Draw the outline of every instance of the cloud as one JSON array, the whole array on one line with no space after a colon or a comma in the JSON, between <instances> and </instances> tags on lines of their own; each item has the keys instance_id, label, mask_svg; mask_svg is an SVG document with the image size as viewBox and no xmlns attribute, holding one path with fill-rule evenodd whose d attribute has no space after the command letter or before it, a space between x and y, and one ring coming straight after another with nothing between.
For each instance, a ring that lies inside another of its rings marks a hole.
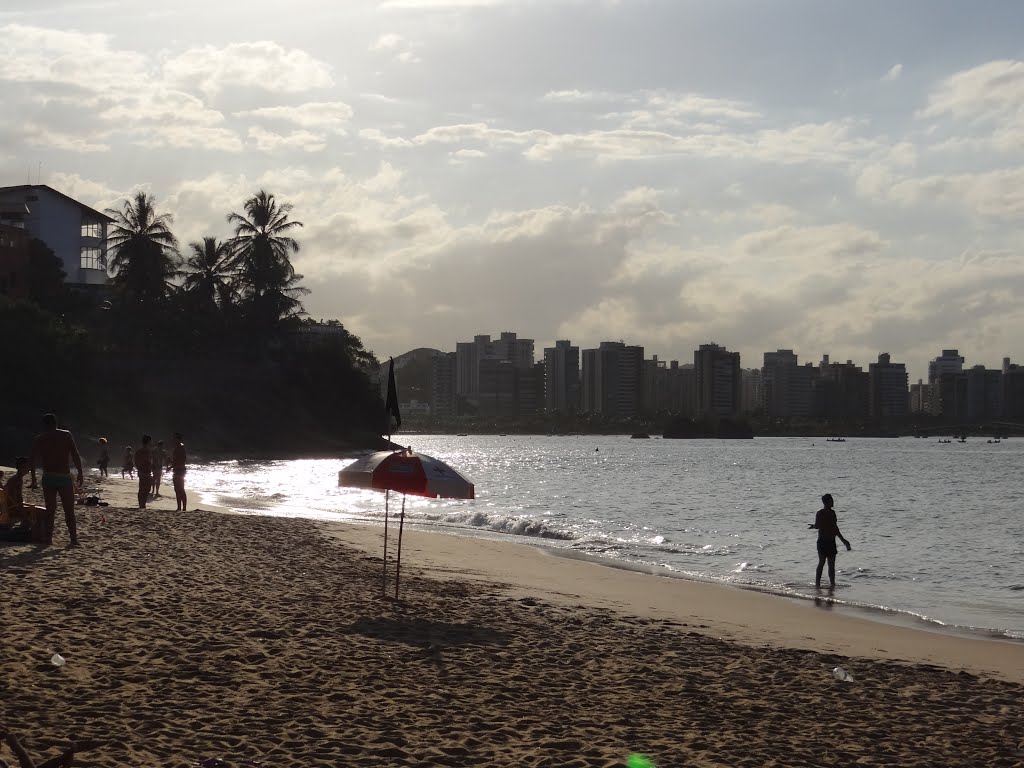
<instances>
[{"instance_id":1,"label":"cloud","mask_svg":"<svg viewBox=\"0 0 1024 768\"><path fill-rule=\"evenodd\" d=\"M151 70L151 62L143 55L135 52L115 50L111 48L109 35L50 29L14 24L0 26L0 80L36 83L69 85L87 92L103 92L109 89L131 90L145 84Z\"/></svg>"},{"instance_id":2,"label":"cloud","mask_svg":"<svg viewBox=\"0 0 1024 768\"><path fill-rule=\"evenodd\" d=\"M42 126L27 124L25 128L25 141L31 145L48 147L61 150L84 153L107 152L111 149L110 145L105 143L95 143L86 138L57 131Z\"/></svg>"},{"instance_id":3,"label":"cloud","mask_svg":"<svg viewBox=\"0 0 1024 768\"><path fill-rule=\"evenodd\" d=\"M374 44L370 46L370 50L393 50L401 47L405 41L404 37L395 33L388 33L380 36Z\"/></svg>"},{"instance_id":4,"label":"cloud","mask_svg":"<svg viewBox=\"0 0 1024 768\"><path fill-rule=\"evenodd\" d=\"M743 159L786 165L801 163L846 164L860 160L886 147L883 141L854 135L854 121L831 121L824 123L805 123L782 129L765 129L749 132L679 135L663 131L621 129L580 133L556 133L535 129L520 131L492 127L483 122L437 126L415 136L409 141L388 137L376 130L360 134L381 144L389 143L395 146L478 143L497 148L522 146L525 157L540 161L550 161L562 156L588 157L604 161L675 157L689 157Z\"/></svg>"},{"instance_id":5,"label":"cloud","mask_svg":"<svg viewBox=\"0 0 1024 768\"><path fill-rule=\"evenodd\" d=\"M163 62L163 75L169 83L187 88L195 88L208 97L215 97L225 89L232 87L247 87L283 93L295 93L330 87L334 82L330 66L297 49L289 50L272 41L233 43L220 48L209 45L190 49Z\"/></svg>"},{"instance_id":6,"label":"cloud","mask_svg":"<svg viewBox=\"0 0 1024 768\"><path fill-rule=\"evenodd\" d=\"M890 82L898 80L901 76L903 71L903 67L902 63L897 63L890 68L881 79L886 82Z\"/></svg>"},{"instance_id":7,"label":"cloud","mask_svg":"<svg viewBox=\"0 0 1024 768\"><path fill-rule=\"evenodd\" d=\"M300 149L307 152L318 152L326 148L327 143L322 134L315 133L308 131L296 131L286 134L279 134L256 126L250 128L247 135L250 141L258 150L271 152L283 149Z\"/></svg>"},{"instance_id":8,"label":"cloud","mask_svg":"<svg viewBox=\"0 0 1024 768\"><path fill-rule=\"evenodd\" d=\"M485 152L479 150L469 149L460 149L450 153L450 161L454 164L460 164L488 156Z\"/></svg>"},{"instance_id":9,"label":"cloud","mask_svg":"<svg viewBox=\"0 0 1024 768\"><path fill-rule=\"evenodd\" d=\"M323 130L344 133L345 127L353 117L353 110L349 105L342 102L311 102L293 106L264 107L251 110L236 112L236 116L291 123L310 130Z\"/></svg>"},{"instance_id":10,"label":"cloud","mask_svg":"<svg viewBox=\"0 0 1024 768\"><path fill-rule=\"evenodd\" d=\"M928 106L920 113L925 117L937 117L948 115L960 118L990 120L1010 116L1018 116L1024 108L1024 62L1015 60L996 60L955 74L945 79L928 95Z\"/></svg>"},{"instance_id":11,"label":"cloud","mask_svg":"<svg viewBox=\"0 0 1024 768\"><path fill-rule=\"evenodd\" d=\"M919 112L919 118L952 118L964 121L975 130L982 125L990 128L991 133L981 145L986 148L990 147L1006 152L1020 153L1024 146L1024 62L1017 60L996 60L955 74L941 81L929 94L927 107ZM962 148L972 141L971 137L956 137Z\"/></svg>"}]
</instances>

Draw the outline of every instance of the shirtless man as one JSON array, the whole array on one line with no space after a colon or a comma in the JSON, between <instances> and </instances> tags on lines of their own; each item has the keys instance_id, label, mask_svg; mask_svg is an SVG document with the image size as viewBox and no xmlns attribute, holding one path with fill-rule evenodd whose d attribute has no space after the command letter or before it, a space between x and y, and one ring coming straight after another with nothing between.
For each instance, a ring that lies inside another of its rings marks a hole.
<instances>
[{"instance_id":1,"label":"shirtless man","mask_svg":"<svg viewBox=\"0 0 1024 768\"><path fill-rule=\"evenodd\" d=\"M83 473L81 457L71 433L67 430L57 429L57 417L52 413L44 415L42 420L44 431L34 439L29 459L29 466L31 474L31 488L37 488L36 467L41 464L43 469L41 481L45 505L44 524L44 536L40 536L40 541L52 545L57 499L59 494L63 506L65 519L72 545L78 545L77 528L74 508L75 500L74 487L69 464L69 455L77 471L77 484L80 488L83 483Z\"/></svg>"},{"instance_id":2,"label":"shirtless man","mask_svg":"<svg viewBox=\"0 0 1024 768\"><path fill-rule=\"evenodd\" d=\"M185 490L185 480L187 457L182 435L174 432L174 445L171 455L172 479L177 503L176 511L186 511L187 503L187 496Z\"/></svg>"},{"instance_id":3,"label":"shirtless man","mask_svg":"<svg viewBox=\"0 0 1024 768\"><path fill-rule=\"evenodd\" d=\"M162 475L166 464L167 454L162 440L157 440L156 447L152 449L153 461L153 486L151 494L152 499L160 498L160 490Z\"/></svg>"},{"instance_id":4,"label":"shirtless man","mask_svg":"<svg viewBox=\"0 0 1024 768\"><path fill-rule=\"evenodd\" d=\"M134 464L138 474L139 487L137 496L139 509L146 509L146 503L149 498L153 483L153 454L151 446L151 435L143 434L141 447L134 452Z\"/></svg>"}]
</instances>

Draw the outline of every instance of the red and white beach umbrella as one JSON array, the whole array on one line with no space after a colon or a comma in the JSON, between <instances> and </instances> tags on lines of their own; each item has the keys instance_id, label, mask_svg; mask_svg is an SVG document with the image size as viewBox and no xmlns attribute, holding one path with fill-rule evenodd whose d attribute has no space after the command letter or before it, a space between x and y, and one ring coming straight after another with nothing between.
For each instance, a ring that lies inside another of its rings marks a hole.
<instances>
[{"instance_id":1,"label":"red and white beach umbrella","mask_svg":"<svg viewBox=\"0 0 1024 768\"><path fill-rule=\"evenodd\" d=\"M396 562L395 599L399 593L402 535L404 527L404 511L406 494L434 498L475 499L475 485L463 475L445 463L433 457L406 449L397 451L380 451L359 459L338 472L338 485L344 487L372 489L385 491L384 560L382 583L382 591L386 590L388 524L388 507L390 490L403 494Z\"/></svg>"},{"instance_id":2,"label":"red and white beach umbrella","mask_svg":"<svg viewBox=\"0 0 1024 768\"><path fill-rule=\"evenodd\" d=\"M439 459L409 450L399 451L380 451L359 459L339 472L339 486L367 488L435 498L473 499L475 495L474 484L457 471Z\"/></svg>"}]
</instances>

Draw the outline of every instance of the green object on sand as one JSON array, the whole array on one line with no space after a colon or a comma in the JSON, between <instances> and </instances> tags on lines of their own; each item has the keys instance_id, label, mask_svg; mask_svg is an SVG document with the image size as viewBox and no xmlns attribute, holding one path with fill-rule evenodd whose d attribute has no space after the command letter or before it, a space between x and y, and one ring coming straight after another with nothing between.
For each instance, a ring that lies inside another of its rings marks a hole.
<instances>
[{"instance_id":1,"label":"green object on sand","mask_svg":"<svg viewBox=\"0 0 1024 768\"><path fill-rule=\"evenodd\" d=\"M627 768L656 768L655 763L643 755L636 753L629 755L627 762Z\"/></svg>"}]
</instances>

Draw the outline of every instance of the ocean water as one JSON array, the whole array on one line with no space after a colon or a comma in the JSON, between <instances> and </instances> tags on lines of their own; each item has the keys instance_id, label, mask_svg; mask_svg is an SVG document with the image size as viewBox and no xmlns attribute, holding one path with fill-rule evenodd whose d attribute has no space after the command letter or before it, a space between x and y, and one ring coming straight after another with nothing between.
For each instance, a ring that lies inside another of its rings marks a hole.
<instances>
[{"instance_id":1,"label":"ocean water","mask_svg":"<svg viewBox=\"0 0 1024 768\"><path fill-rule=\"evenodd\" d=\"M815 598L816 532L808 529L825 491L834 495L841 530L854 548L838 555L835 603L865 610L878 618L1024 641L1024 437L990 444L984 437L941 445L936 438L864 439L829 442L822 438L760 438L742 441L631 439L626 436L447 436L402 435L397 440L454 465L477 485L474 501L406 499L406 523L466 536L482 536L562 548L573 553L686 578L712 580L797 598ZM239 461L199 464L189 471L189 486L205 500L249 513L340 520L382 522L384 514L384 493L337 487L337 473L348 460ZM391 511L396 512L402 497L392 494Z\"/></svg>"}]
</instances>

